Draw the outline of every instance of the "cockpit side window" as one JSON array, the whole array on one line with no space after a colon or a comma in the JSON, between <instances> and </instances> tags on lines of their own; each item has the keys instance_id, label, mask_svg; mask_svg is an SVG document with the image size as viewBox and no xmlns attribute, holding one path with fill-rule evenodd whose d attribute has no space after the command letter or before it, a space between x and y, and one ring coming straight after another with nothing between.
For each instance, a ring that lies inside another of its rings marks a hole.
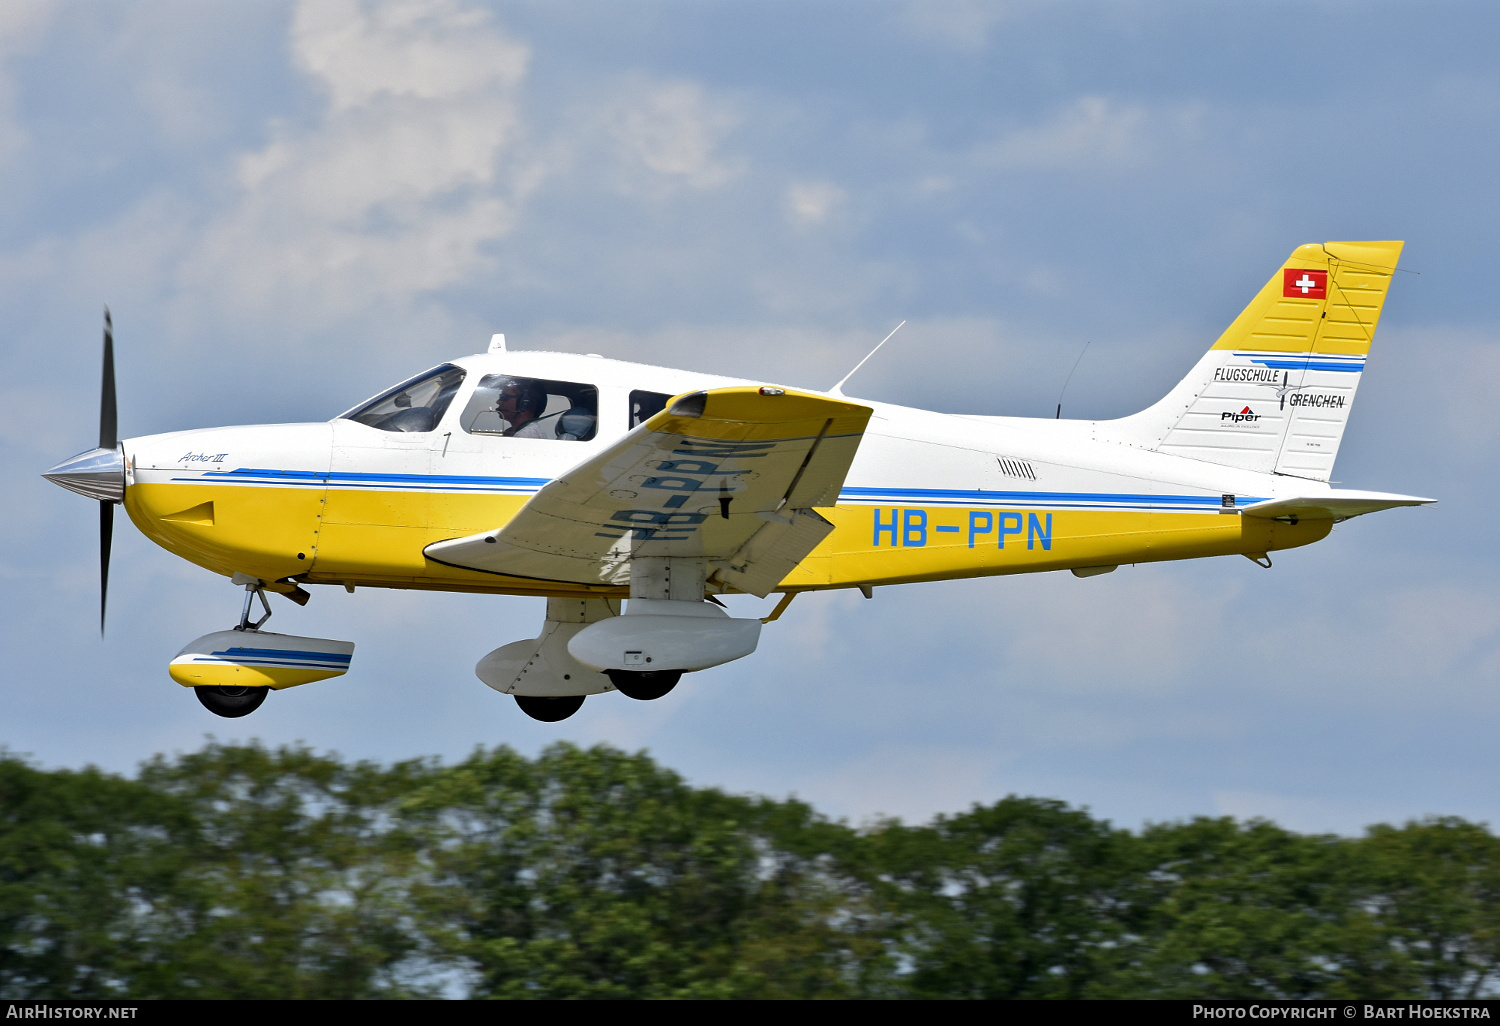
<instances>
[{"instance_id":1,"label":"cockpit side window","mask_svg":"<svg viewBox=\"0 0 1500 1026\"><path fill-rule=\"evenodd\" d=\"M434 430L452 401L465 376L465 370L450 364L445 364L402 383L364 404L342 415L340 419L348 419L382 430L396 432L425 432Z\"/></svg>"},{"instance_id":2,"label":"cockpit side window","mask_svg":"<svg viewBox=\"0 0 1500 1026\"><path fill-rule=\"evenodd\" d=\"M521 377L504 374L490 374L481 379L460 418L460 427L472 434L544 439L587 441L595 437L598 417L598 392L595 386L570 382Z\"/></svg>"},{"instance_id":3,"label":"cockpit side window","mask_svg":"<svg viewBox=\"0 0 1500 1026\"><path fill-rule=\"evenodd\" d=\"M629 424L632 429L662 410L671 399L672 395L641 390L632 390L629 396L630 410Z\"/></svg>"}]
</instances>

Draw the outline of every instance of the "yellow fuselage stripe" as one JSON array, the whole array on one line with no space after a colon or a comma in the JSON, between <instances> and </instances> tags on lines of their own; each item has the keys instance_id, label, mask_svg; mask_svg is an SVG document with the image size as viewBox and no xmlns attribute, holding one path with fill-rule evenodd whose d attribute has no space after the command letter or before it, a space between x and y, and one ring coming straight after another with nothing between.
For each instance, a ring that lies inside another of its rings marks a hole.
<instances>
[{"instance_id":1,"label":"yellow fuselage stripe","mask_svg":"<svg viewBox=\"0 0 1500 1026\"><path fill-rule=\"evenodd\" d=\"M517 579L437 564L425 558L422 550L433 542L493 530L507 523L526 502L527 495L390 491L186 483L141 483L128 487L124 507L142 532L166 549L219 574L245 573L269 581L295 576L312 583L524 594L625 594L627 589ZM843 588L1235 554L1256 554L1305 545L1327 536L1332 520L1275 521L1232 514L1195 512L979 507L885 504L843 505L820 511L836 528L780 585L785 590Z\"/></svg>"}]
</instances>

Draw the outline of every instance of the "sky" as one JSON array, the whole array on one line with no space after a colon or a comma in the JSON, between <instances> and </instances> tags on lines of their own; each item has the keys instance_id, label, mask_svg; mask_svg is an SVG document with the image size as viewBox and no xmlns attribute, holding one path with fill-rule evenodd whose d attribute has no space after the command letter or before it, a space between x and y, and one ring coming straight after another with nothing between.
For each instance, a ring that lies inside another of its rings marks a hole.
<instances>
[{"instance_id":1,"label":"sky","mask_svg":"<svg viewBox=\"0 0 1500 1026\"><path fill-rule=\"evenodd\" d=\"M1500 292L1490 275L1500 169L1500 9L1488 4L1305 3L659 2L8 2L0 6L0 642L0 746L49 767L93 764L125 773L151 755L252 738L385 761L506 744L531 754L557 739L646 750L696 784L801 799L856 825L889 815L915 821L1015 794L1058 798L1126 827L1203 815L1269 818L1295 830L1358 833L1368 824L1444 814L1500 824L1500 557L1485 522L1499 503ZM540 599L319 588L304 610L277 599L271 630L356 641L348 676L274 695L251 718L219 720L166 676L166 663L188 640L235 623L241 594L227 582L154 546L118 515L107 638L97 636L97 507L38 475L96 440L101 306L115 314L122 437L211 425L323 420L435 362L482 350L497 331L515 348L564 350L826 389L904 318L907 326L845 386L849 395L957 413L1051 416L1061 393L1064 417L1121 417L1164 396L1299 243L1392 238L1408 240L1333 477L1348 487L1438 497L1439 505L1362 517L1263 569L1240 557L1146 565L1083 580L1059 573L801 596L748 659L693 675L657 703L602 695L562 724L535 724L472 675L480 656L541 627Z\"/></svg>"}]
</instances>

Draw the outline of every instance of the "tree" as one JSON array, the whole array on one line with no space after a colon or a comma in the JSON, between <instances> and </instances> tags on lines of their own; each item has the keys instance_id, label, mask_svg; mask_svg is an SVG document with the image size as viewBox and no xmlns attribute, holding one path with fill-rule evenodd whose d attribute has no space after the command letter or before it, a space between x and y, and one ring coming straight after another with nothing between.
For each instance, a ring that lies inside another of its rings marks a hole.
<instances>
[{"instance_id":1,"label":"tree","mask_svg":"<svg viewBox=\"0 0 1500 1026\"><path fill-rule=\"evenodd\" d=\"M1348 973L1363 985L1378 985L1381 979L1400 981L1401 995L1449 999L1471 999L1492 994L1500 968L1500 842L1481 826L1447 816L1412 822L1399 829L1383 825L1370 828L1358 849L1352 872L1355 878L1352 915L1361 932L1379 938L1383 958L1375 966L1349 960Z\"/></svg>"},{"instance_id":2,"label":"tree","mask_svg":"<svg viewBox=\"0 0 1500 1026\"><path fill-rule=\"evenodd\" d=\"M152 944L140 929L139 908L162 883L157 854L162 836L187 820L182 809L147 786L90 770L42 772L13 757L0 757L0 998L112 998L129 992L133 965Z\"/></svg>"},{"instance_id":3,"label":"tree","mask_svg":"<svg viewBox=\"0 0 1500 1026\"><path fill-rule=\"evenodd\" d=\"M1126 899L1133 859L1131 836L1056 801L1011 797L990 806L977 806L963 816L939 817L930 827L912 828L890 823L870 836L886 885L882 894L899 916L899 950L912 966L904 987L918 997L1021 998L1082 997L1106 979L1130 939L1132 908Z\"/></svg>"},{"instance_id":4,"label":"tree","mask_svg":"<svg viewBox=\"0 0 1500 1026\"><path fill-rule=\"evenodd\" d=\"M1129 833L1056 801L1012 797L918 827L888 821L855 831L800 802L737 796L690 785L643 754L557 744L530 760L507 748L480 751L451 768L421 760L381 766L252 743L151 760L132 781L92 769L43 771L0 755L0 998L425 996L466 988L478 997L938 997L1469 998L1493 994L1500 969L1500 844L1485 827L1450 818L1372 828L1362 840L1294 834L1268 822L1202 818Z\"/></svg>"},{"instance_id":5,"label":"tree","mask_svg":"<svg viewBox=\"0 0 1500 1026\"><path fill-rule=\"evenodd\" d=\"M840 994L858 993L862 958L879 951L876 944L857 955L840 943L844 898L813 857L798 858L779 849L778 840L810 825L810 810L725 795L713 789L694 789L647 758L600 747L585 751L559 743L531 763L507 749L479 753L441 774L405 804L406 813L424 815L440 841L432 848L433 881L423 894L426 923L437 924L442 948L473 966L475 997L707 997Z\"/></svg>"},{"instance_id":6,"label":"tree","mask_svg":"<svg viewBox=\"0 0 1500 1026\"><path fill-rule=\"evenodd\" d=\"M1143 831L1143 936L1138 955L1121 977L1124 992L1160 997L1249 998L1309 998L1326 996L1340 973L1340 964L1331 957L1344 937L1349 895L1344 869L1350 856L1350 842L1336 837L1296 835L1260 819L1241 824L1229 819L1198 818L1186 823L1152 826Z\"/></svg>"},{"instance_id":7,"label":"tree","mask_svg":"<svg viewBox=\"0 0 1500 1026\"><path fill-rule=\"evenodd\" d=\"M410 928L407 893L423 838L408 831L389 812L396 799L433 771L423 763L403 763L386 770L364 762L350 765L297 748L212 745L172 761L158 758L143 766L139 784L172 803L181 813L153 854L153 873L159 884L139 899L136 917L143 944L130 969L130 993L141 997L349 998L431 994L436 984L422 985L421 935Z\"/></svg>"}]
</instances>

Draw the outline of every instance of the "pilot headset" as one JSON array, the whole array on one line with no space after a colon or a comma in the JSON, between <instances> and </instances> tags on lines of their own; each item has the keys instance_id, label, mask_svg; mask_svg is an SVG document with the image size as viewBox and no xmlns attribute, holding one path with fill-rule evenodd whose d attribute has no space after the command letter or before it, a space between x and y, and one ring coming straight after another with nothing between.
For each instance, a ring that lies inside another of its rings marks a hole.
<instances>
[{"instance_id":1,"label":"pilot headset","mask_svg":"<svg viewBox=\"0 0 1500 1026\"><path fill-rule=\"evenodd\" d=\"M513 387L517 393L509 398L515 398L515 412L519 413L530 412L539 414L546 406L546 391L540 384L522 379L509 378L499 383L497 390L497 406L500 399L506 398L505 390Z\"/></svg>"}]
</instances>

